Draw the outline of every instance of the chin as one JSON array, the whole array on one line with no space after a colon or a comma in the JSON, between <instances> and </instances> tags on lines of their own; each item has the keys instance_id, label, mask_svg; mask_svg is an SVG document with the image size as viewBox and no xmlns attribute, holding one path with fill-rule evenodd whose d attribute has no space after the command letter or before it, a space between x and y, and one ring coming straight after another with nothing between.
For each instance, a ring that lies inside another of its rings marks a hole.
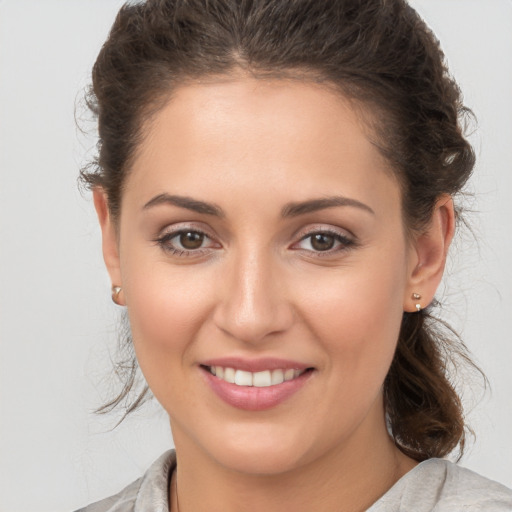
<instances>
[{"instance_id":1,"label":"chin","mask_svg":"<svg viewBox=\"0 0 512 512\"><path fill-rule=\"evenodd\" d=\"M238 449L235 447L229 448L221 453L213 453L210 455L215 458L217 463L232 471L249 475L269 476L287 473L292 471L301 466L300 454L298 453L300 449L296 445L293 450L279 448L272 450L267 449L261 450L258 446L253 449Z\"/></svg>"},{"instance_id":2,"label":"chin","mask_svg":"<svg viewBox=\"0 0 512 512\"><path fill-rule=\"evenodd\" d=\"M258 425L253 428L244 428L244 425L234 425L226 429L219 439L210 439L209 447L203 446L209 452L209 456L217 463L227 469L241 473L256 475L276 475L292 471L307 462L309 449L304 442L304 437L298 433L294 433L282 425L270 427L263 425Z\"/></svg>"}]
</instances>

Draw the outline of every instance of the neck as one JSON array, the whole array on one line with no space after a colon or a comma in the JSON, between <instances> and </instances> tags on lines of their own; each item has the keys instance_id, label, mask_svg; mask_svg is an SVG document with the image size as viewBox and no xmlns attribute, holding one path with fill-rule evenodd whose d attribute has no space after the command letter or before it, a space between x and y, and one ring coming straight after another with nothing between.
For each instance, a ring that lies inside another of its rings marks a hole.
<instances>
[{"instance_id":1,"label":"neck","mask_svg":"<svg viewBox=\"0 0 512 512\"><path fill-rule=\"evenodd\" d=\"M178 464L174 474L171 489L172 511L178 511L176 488L179 494L179 512L237 512L241 510L248 512L280 512L285 509L301 512L355 512L364 511L382 496L395 482L416 465L415 461L411 460L398 450L390 438L383 423L378 435L374 432L370 434L362 424L351 440L307 463L299 465L288 471L276 474L247 474L222 466L199 449L177 430L174 434Z\"/></svg>"}]
</instances>

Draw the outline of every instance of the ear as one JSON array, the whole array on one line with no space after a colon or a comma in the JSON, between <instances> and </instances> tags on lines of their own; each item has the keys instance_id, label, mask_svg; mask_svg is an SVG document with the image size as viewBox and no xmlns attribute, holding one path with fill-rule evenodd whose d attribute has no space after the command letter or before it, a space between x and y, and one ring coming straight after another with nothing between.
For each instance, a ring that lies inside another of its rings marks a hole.
<instances>
[{"instance_id":1,"label":"ear","mask_svg":"<svg viewBox=\"0 0 512 512\"><path fill-rule=\"evenodd\" d=\"M107 270L110 276L112 287L121 287L121 291L113 294L113 300L119 305L124 305L124 295L122 291L122 285L118 241L116 227L109 210L108 205L108 197L105 191L100 186L93 189L93 195L94 205L96 210L102 233L102 247L103 255Z\"/></svg>"},{"instance_id":2,"label":"ear","mask_svg":"<svg viewBox=\"0 0 512 512\"><path fill-rule=\"evenodd\" d=\"M437 201L429 224L412 242L409 279L404 298L404 311L413 312L417 311L416 304L420 304L422 309L431 303L442 278L445 266L448 250L454 234L455 226L455 215L453 201L450 195L443 195ZM413 294L421 295L420 299L413 298Z\"/></svg>"}]
</instances>

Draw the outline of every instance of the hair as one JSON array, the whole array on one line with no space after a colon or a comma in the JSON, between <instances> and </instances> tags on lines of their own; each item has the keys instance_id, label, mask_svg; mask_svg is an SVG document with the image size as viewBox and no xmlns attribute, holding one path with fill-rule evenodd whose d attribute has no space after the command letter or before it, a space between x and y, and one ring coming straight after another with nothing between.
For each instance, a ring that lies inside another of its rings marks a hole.
<instances>
[{"instance_id":1,"label":"hair","mask_svg":"<svg viewBox=\"0 0 512 512\"><path fill-rule=\"evenodd\" d=\"M387 160L401 187L404 224L408 230L422 230L429 221L438 198L444 194L456 195L462 190L474 167L474 152L464 136L465 122L471 112L463 105L460 90L449 73L438 41L417 13L403 0L192 0L148 0L143 3L127 3L120 10L109 35L94 65L88 104L98 121L99 138L97 159L81 170L81 181L90 188L100 187L107 193L109 210L115 220L119 215L124 184L134 157L153 115L169 100L177 87L197 80L214 79L242 72L259 79L274 78L311 81L333 86L346 98L360 105L377 147ZM385 408L390 432L401 451L417 460L444 456L458 446L462 455L466 430L462 405L448 371L449 362L472 364L463 343L453 332L442 328L431 314L432 306L418 313L404 313L395 356L384 384ZM122 363L127 379L120 394L99 410L108 411L125 402L135 381L137 364L134 358L128 365ZM126 409L129 413L149 395L147 385Z\"/></svg>"}]
</instances>

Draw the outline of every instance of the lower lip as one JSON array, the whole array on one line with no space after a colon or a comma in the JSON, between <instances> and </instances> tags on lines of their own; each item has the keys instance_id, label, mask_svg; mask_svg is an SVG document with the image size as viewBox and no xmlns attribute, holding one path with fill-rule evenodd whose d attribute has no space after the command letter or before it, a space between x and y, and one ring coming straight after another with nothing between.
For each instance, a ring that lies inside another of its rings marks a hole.
<instances>
[{"instance_id":1,"label":"lower lip","mask_svg":"<svg viewBox=\"0 0 512 512\"><path fill-rule=\"evenodd\" d=\"M280 384L266 387L244 386L239 386L225 381L216 377L203 367L202 370L211 389L216 393L218 397L231 406L248 411L260 411L270 409L282 403L300 390L309 379L313 373L310 369L298 377Z\"/></svg>"}]
</instances>

